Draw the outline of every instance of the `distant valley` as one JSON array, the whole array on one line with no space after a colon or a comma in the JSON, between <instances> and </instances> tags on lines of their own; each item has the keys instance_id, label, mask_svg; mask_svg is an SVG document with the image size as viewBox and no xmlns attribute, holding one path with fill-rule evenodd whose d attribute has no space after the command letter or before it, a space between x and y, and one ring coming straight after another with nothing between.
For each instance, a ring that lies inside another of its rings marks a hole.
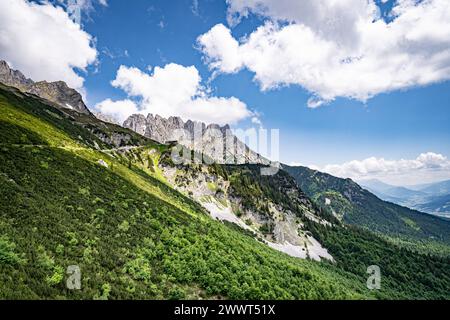
<instances>
[{"instance_id":1,"label":"distant valley","mask_svg":"<svg viewBox=\"0 0 450 320\"><path fill-rule=\"evenodd\" d=\"M376 179L364 180L359 181L359 184L382 199L391 202L438 216L450 218L450 180L427 184L408 186L396 186L388 184Z\"/></svg>"}]
</instances>

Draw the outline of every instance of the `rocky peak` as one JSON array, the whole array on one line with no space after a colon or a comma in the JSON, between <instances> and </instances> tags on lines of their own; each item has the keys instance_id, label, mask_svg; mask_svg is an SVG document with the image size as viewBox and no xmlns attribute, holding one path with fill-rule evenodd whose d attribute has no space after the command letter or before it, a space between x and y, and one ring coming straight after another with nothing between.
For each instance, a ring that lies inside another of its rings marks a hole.
<instances>
[{"instance_id":1,"label":"rocky peak","mask_svg":"<svg viewBox=\"0 0 450 320\"><path fill-rule=\"evenodd\" d=\"M112 116L108 114L103 113L96 111L98 112L93 112L93 115L98 119L104 122L113 124L121 126L122 124L119 122Z\"/></svg>"},{"instance_id":2,"label":"rocky peak","mask_svg":"<svg viewBox=\"0 0 450 320\"><path fill-rule=\"evenodd\" d=\"M179 117L169 117L168 122L174 126L178 128L178 127L180 128L184 127L184 123L182 119Z\"/></svg>"},{"instance_id":3,"label":"rocky peak","mask_svg":"<svg viewBox=\"0 0 450 320\"><path fill-rule=\"evenodd\" d=\"M65 108L72 109L82 113L90 113L83 101L81 94L75 90L69 87L65 82L61 81L53 82L41 81L33 84L28 91L29 92L37 95L42 98L46 99L55 103Z\"/></svg>"},{"instance_id":4,"label":"rocky peak","mask_svg":"<svg viewBox=\"0 0 450 320\"><path fill-rule=\"evenodd\" d=\"M123 126L158 142L165 143L175 141L189 148L203 153L214 160L219 163L267 163L268 161L255 152L251 150L232 133L229 125L221 126L217 124L211 124L207 125L201 122L189 120L185 122L179 117L174 117L164 118L159 115L148 114L147 117L140 114L136 114L131 116L124 122ZM230 141L232 142L233 150L227 150Z\"/></svg>"},{"instance_id":5,"label":"rocky peak","mask_svg":"<svg viewBox=\"0 0 450 320\"><path fill-rule=\"evenodd\" d=\"M27 88L33 84L33 82L31 79L27 79L20 71L11 69L6 61L0 60L0 82L1 82L9 86L13 86L21 90L25 88Z\"/></svg>"},{"instance_id":6,"label":"rocky peak","mask_svg":"<svg viewBox=\"0 0 450 320\"><path fill-rule=\"evenodd\" d=\"M84 103L81 94L74 89L70 88L64 81L49 82L45 81L35 82L32 80L25 77L20 71L11 69L5 61L0 60L0 81L6 85L15 87L24 92L36 95L42 98L50 101L66 109L71 109L81 113L90 114L90 112Z\"/></svg>"},{"instance_id":7,"label":"rocky peak","mask_svg":"<svg viewBox=\"0 0 450 320\"><path fill-rule=\"evenodd\" d=\"M144 115L140 114L134 114L129 117L123 124L123 126L132 130L144 136L146 132L146 124L148 120L151 121L155 119L153 119L151 114L149 114L147 118Z\"/></svg>"}]
</instances>

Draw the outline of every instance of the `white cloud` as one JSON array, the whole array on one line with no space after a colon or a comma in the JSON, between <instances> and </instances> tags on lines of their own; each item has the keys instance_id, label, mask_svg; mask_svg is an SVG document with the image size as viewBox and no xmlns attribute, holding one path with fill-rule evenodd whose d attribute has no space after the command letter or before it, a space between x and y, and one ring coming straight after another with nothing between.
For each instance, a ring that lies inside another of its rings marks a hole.
<instances>
[{"instance_id":1,"label":"white cloud","mask_svg":"<svg viewBox=\"0 0 450 320\"><path fill-rule=\"evenodd\" d=\"M198 43L202 46L202 50L205 55L205 58L211 69L226 73L234 73L240 70L244 66L244 62L240 55L241 49L239 46L239 42L233 38L229 29L222 24L219 24L215 26L208 32L202 35L198 39Z\"/></svg>"},{"instance_id":2,"label":"white cloud","mask_svg":"<svg viewBox=\"0 0 450 320\"><path fill-rule=\"evenodd\" d=\"M114 119L118 121L118 123L123 123L127 118L131 114L138 113L139 111L136 104L133 101L129 100L112 101L111 99L107 99L95 105L94 109L106 115L110 115Z\"/></svg>"},{"instance_id":3,"label":"white cloud","mask_svg":"<svg viewBox=\"0 0 450 320\"><path fill-rule=\"evenodd\" d=\"M151 113L160 115L164 117L179 116L185 120L190 119L207 123L232 124L254 115L248 109L245 103L234 97L227 98L211 96L209 90L201 85L201 78L199 72L194 66L186 67L172 63L162 67L155 67L151 75L136 68L121 66L118 71L116 78L111 84L115 87L124 90L129 97L138 101L139 113L146 114ZM117 107L121 106L124 110L120 112L120 119L137 112L133 106L118 102ZM116 110L116 108L104 108L103 112L118 116L117 112L108 112L108 110ZM107 101L106 105L110 105L112 101Z\"/></svg>"},{"instance_id":4,"label":"white cloud","mask_svg":"<svg viewBox=\"0 0 450 320\"><path fill-rule=\"evenodd\" d=\"M235 39L228 28L220 23L198 38L198 44L211 70L221 73L235 73L244 68L252 72L263 90L289 85L299 85L312 93L313 97L308 104L312 108L339 97L353 98L364 101L380 93L426 85L450 79L450 4L448 0L398 0L390 15L395 18L390 24L381 19L379 9L373 0L307 0L301 1L279 0L227 0L229 22L233 25L251 13L270 18L246 38Z\"/></svg>"},{"instance_id":5,"label":"white cloud","mask_svg":"<svg viewBox=\"0 0 450 320\"><path fill-rule=\"evenodd\" d=\"M191 11L195 16L199 16L200 15L199 10L199 1L197 0L192 0L192 3L190 9L191 7Z\"/></svg>"},{"instance_id":6,"label":"white cloud","mask_svg":"<svg viewBox=\"0 0 450 320\"><path fill-rule=\"evenodd\" d=\"M258 126L262 127L263 125L259 117L257 116L255 116L251 118L251 122L254 124L258 125Z\"/></svg>"},{"instance_id":7,"label":"white cloud","mask_svg":"<svg viewBox=\"0 0 450 320\"><path fill-rule=\"evenodd\" d=\"M350 178L358 180L375 178L379 178L385 181L400 184L404 184L425 183L438 180L443 180L450 177L450 160L441 154L430 152L420 154L416 159L385 160L387 159L373 157L362 160L355 160L340 164L327 165L323 167L313 166L309 166L313 169L328 173L343 178Z\"/></svg>"},{"instance_id":8,"label":"white cloud","mask_svg":"<svg viewBox=\"0 0 450 320\"><path fill-rule=\"evenodd\" d=\"M93 10L94 10L94 4L97 3L107 8L108 4L107 0L57 0L57 4L58 3L64 6L71 16L73 13L74 15L78 13L76 12L84 11L88 13Z\"/></svg>"},{"instance_id":9,"label":"white cloud","mask_svg":"<svg viewBox=\"0 0 450 320\"><path fill-rule=\"evenodd\" d=\"M72 21L67 13L60 7L56 7L46 2L42 4L32 3L22 0L1 0L0 5L0 58L5 60L11 65L36 81L45 80L52 81L63 80L71 87L79 89L83 86L84 79L74 71L74 67L84 71L88 66L96 61L97 52L93 45L93 40L91 36L80 28L80 26Z\"/></svg>"}]
</instances>

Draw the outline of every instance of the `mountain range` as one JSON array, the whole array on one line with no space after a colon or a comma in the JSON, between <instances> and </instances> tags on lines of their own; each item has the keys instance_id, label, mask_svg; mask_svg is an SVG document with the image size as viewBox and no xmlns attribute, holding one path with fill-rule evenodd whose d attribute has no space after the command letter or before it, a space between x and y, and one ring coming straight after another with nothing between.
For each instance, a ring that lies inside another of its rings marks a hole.
<instances>
[{"instance_id":1,"label":"mountain range","mask_svg":"<svg viewBox=\"0 0 450 320\"><path fill-rule=\"evenodd\" d=\"M343 179L304 167L297 167L284 166L282 167L295 178L300 188L310 197L318 203L320 203L330 210L337 217L348 223L366 227L370 230L401 238L413 238L422 239L431 238L446 241L450 241L450 235L445 230L440 228L446 225L440 218L383 200L360 186L350 179Z\"/></svg>"},{"instance_id":2,"label":"mountain range","mask_svg":"<svg viewBox=\"0 0 450 320\"><path fill-rule=\"evenodd\" d=\"M158 116L132 116L124 127L98 119L86 108L81 96L65 85L49 85L57 90L33 90L36 84L3 64L0 80L0 192L0 298L9 299L309 299L449 299L450 273L450 221L383 201L351 180L339 178L303 167L282 166L274 176L261 175L260 170L267 165L233 134L232 139L246 154L244 163L174 163L172 154L177 145L170 133L182 127L189 133L194 122L176 118L164 119ZM382 268L383 287L374 291L366 287L367 266L378 265ZM69 290L65 284L67 267L75 265L82 270L82 290ZM228 127L200 124L202 139L209 127L227 131ZM185 142L192 152L204 150ZM204 139L207 145L224 141Z\"/></svg>"},{"instance_id":3,"label":"mountain range","mask_svg":"<svg viewBox=\"0 0 450 320\"><path fill-rule=\"evenodd\" d=\"M147 118L141 114L135 114L126 119L123 126L153 140L163 143L174 141L190 149L206 155L210 158L219 163L230 163L239 164L250 163L257 164L269 163L269 161L249 148L248 146L236 137L228 125L222 126L215 124L207 124L200 122L189 120L185 122L179 117L170 117L166 119L158 115L148 114Z\"/></svg>"},{"instance_id":4,"label":"mountain range","mask_svg":"<svg viewBox=\"0 0 450 320\"><path fill-rule=\"evenodd\" d=\"M379 180L374 179L372 180L359 181L361 185L382 199L391 202L432 214L445 217L450 216L450 180L427 184L402 187L403 186L394 186L384 183Z\"/></svg>"}]
</instances>

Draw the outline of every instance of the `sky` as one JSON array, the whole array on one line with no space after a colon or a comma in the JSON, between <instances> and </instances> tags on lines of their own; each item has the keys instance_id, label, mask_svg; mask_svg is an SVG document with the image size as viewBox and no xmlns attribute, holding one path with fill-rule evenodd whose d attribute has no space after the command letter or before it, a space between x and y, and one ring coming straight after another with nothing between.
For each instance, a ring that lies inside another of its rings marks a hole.
<instances>
[{"instance_id":1,"label":"sky","mask_svg":"<svg viewBox=\"0 0 450 320\"><path fill-rule=\"evenodd\" d=\"M122 121L134 113L151 113L203 121L209 123L230 124L235 128L252 128L278 129L280 133L279 159L282 163L304 165L342 177L361 179L377 178L394 185L410 185L450 179L450 4L448 0L215 0L133 1L111 0L2 0L0 4L0 57L34 80L63 80L82 93L89 107Z\"/></svg>"}]
</instances>

